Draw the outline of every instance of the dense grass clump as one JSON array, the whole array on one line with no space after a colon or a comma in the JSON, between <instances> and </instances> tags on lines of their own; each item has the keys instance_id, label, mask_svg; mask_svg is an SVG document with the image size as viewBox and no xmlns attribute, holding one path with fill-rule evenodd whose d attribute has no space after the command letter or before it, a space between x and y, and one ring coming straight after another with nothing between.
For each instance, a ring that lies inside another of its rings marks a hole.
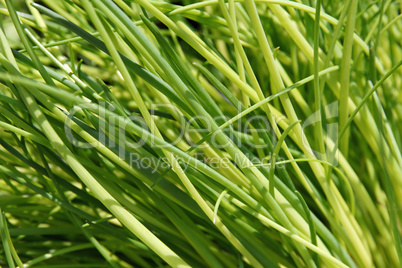
<instances>
[{"instance_id":1,"label":"dense grass clump","mask_svg":"<svg viewBox=\"0 0 402 268\"><path fill-rule=\"evenodd\" d=\"M311 267L402 267L401 225L402 221L402 32L401 1L213 0L201 1L96 0L24 1L0 0L0 227L1 233L0 266L11 267Z\"/></svg>"}]
</instances>

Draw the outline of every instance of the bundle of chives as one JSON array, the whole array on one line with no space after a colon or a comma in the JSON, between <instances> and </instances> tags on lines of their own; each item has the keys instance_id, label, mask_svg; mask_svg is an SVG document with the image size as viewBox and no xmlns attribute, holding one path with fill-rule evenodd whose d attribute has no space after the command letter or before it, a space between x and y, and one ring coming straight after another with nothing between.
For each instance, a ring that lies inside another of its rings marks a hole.
<instances>
[{"instance_id":1,"label":"bundle of chives","mask_svg":"<svg viewBox=\"0 0 402 268\"><path fill-rule=\"evenodd\" d=\"M25 1L2 0L0 39L0 227L2 244L0 266L15 267L313 267L396 267L402 265L401 223L402 189L402 156L401 151L402 85L401 4L397 1L353 1L212 0L193 3L138 0L126 1L119 0Z\"/></svg>"}]
</instances>

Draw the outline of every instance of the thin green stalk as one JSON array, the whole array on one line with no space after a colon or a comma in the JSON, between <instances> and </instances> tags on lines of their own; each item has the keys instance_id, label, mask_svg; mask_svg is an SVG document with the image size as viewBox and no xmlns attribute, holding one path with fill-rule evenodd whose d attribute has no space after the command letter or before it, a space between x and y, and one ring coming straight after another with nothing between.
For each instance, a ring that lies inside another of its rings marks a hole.
<instances>
[{"instance_id":1,"label":"thin green stalk","mask_svg":"<svg viewBox=\"0 0 402 268\"><path fill-rule=\"evenodd\" d=\"M0 225L2 244L3 244L7 261L10 267L15 267L14 260L18 267L24 267L24 265L20 259L12 242L9 231L6 219L5 213L0 207L0 213L1 217L0 221Z\"/></svg>"},{"instance_id":2,"label":"thin green stalk","mask_svg":"<svg viewBox=\"0 0 402 268\"><path fill-rule=\"evenodd\" d=\"M318 149L322 156L324 154L325 150L323 130L322 123L321 98L321 92L319 76L320 66L319 58L320 26L321 16L320 18L321 12L321 0L316 0L316 7L314 29L314 88L314 104L316 112L315 133L315 138L317 139Z\"/></svg>"},{"instance_id":3,"label":"thin green stalk","mask_svg":"<svg viewBox=\"0 0 402 268\"><path fill-rule=\"evenodd\" d=\"M341 70L340 82L339 115L339 125L340 129L344 128L349 115L348 103L349 99L350 73L350 69L352 57L353 40L353 36L355 28L356 17L358 1L356 0L352 0L349 8L344 38L343 47L342 61L340 66ZM348 130L340 143L340 148L343 154L347 157L348 153L349 141L349 133Z\"/></svg>"},{"instance_id":4,"label":"thin green stalk","mask_svg":"<svg viewBox=\"0 0 402 268\"><path fill-rule=\"evenodd\" d=\"M398 206L399 208L393 187L390 177L389 171L385 167L383 179L385 186L385 190L387 197L390 217L390 221L392 230L393 237L399 261L399 267L402 267L402 239L401 235L399 231L398 221L402 218L397 216ZM380 148L383 147L384 141L383 137L384 133L383 118L381 113L382 105L379 99L377 94L374 94L374 100L376 104L378 110L377 115L378 113L378 122L380 134ZM382 165L385 166L385 161L387 161L387 155L382 155Z\"/></svg>"},{"instance_id":5,"label":"thin green stalk","mask_svg":"<svg viewBox=\"0 0 402 268\"><path fill-rule=\"evenodd\" d=\"M24 46L40 73L43 78L46 82L47 83L51 85L55 85L53 81L49 75L46 71L44 67L41 63L38 56L37 56L24 32L23 27L15 10L13 3L9 0L5 0L12 20L18 34ZM15 66L18 68L16 64Z\"/></svg>"}]
</instances>

